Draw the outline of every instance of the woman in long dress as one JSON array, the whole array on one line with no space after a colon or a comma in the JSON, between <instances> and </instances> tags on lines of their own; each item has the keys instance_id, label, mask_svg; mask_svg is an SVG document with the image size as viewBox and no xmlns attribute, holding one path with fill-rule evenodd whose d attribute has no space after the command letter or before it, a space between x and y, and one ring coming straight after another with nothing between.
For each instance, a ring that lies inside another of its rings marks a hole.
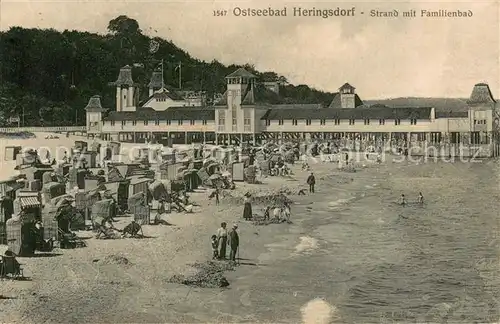
<instances>
[{"instance_id":1,"label":"woman in long dress","mask_svg":"<svg viewBox=\"0 0 500 324\"><path fill-rule=\"evenodd\" d=\"M250 196L251 195L247 194L244 199L244 205L243 218L246 220L251 220L252 218L252 208L250 200Z\"/></svg>"},{"instance_id":2,"label":"woman in long dress","mask_svg":"<svg viewBox=\"0 0 500 324\"><path fill-rule=\"evenodd\" d=\"M226 257L227 237L228 234L226 226L227 224L224 222L222 222L220 227L217 232L217 238L219 250L218 257L220 259L225 259Z\"/></svg>"}]
</instances>

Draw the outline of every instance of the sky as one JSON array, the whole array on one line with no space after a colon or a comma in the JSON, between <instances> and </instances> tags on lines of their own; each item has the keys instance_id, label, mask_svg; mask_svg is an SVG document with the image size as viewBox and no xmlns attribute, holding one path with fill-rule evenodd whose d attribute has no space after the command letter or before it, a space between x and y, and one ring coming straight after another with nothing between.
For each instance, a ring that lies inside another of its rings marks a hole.
<instances>
[{"instance_id":1,"label":"sky","mask_svg":"<svg viewBox=\"0 0 500 324\"><path fill-rule=\"evenodd\" d=\"M306 84L317 89L334 92L345 82L352 84L363 99L376 99L406 96L468 98L474 84L481 82L488 83L495 97L500 98L500 1L404 1L365 2L343 1L330 2L310 1L161 1L82 1L22 1L0 0L0 29L5 30L13 26L36 28L73 29L104 33L110 20L123 14L137 20L145 34L169 39L196 58L208 61L215 59L225 64L254 64L259 71L274 71L284 76L293 84ZM355 9L355 15L350 17L293 17L293 7L325 9ZM287 8L287 17L236 17L233 12L239 8L264 9L270 7L276 9ZM420 18L421 10L440 10L471 10L474 16L463 18ZM370 17L370 10L388 11L396 9L400 15L396 18ZM416 10L417 18L402 18L403 11ZM228 10L225 17L214 17L213 10Z\"/></svg>"}]
</instances>

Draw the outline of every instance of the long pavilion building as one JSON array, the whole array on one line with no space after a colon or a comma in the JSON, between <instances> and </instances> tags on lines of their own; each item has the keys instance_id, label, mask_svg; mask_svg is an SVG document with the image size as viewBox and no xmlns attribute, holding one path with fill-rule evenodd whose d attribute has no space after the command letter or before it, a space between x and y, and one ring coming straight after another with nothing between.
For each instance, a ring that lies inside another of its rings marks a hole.
<instances>
[{"instance_id":1,"label":"long pavilion building","mask_svg":"<svg viewBox=\"0 0 500 324\"><path fill-rule=\"evenodd\" d=\"M149 85L149 98L142 104L137 105L134 97L135 87L130 66L125 66L120 71L117 81L110 84L116 88L116 109L112 111L103 110L98 96L91 97L87 109L87 133L109 140L140 143L155 137L158 141L167 140L172 143L185 144L196 142L211 142L219 144L261 143L267 141L283 142L293 140L320 140L329 141L341 139L362 143L358 150L369 145L383 146L404 144L414 150L413 154L430 154L427 150L432 147L434 154L490 157L500 155L500 115L498 106L487 84L479 83L474 86L464 110L438 110L434 107L407 106L403 107L391 107L380 104L366 105L361 99L353 86L347 83L341 86L328 107L323 107L319 104L285 104L285 99L280 96L278 84L259 83L254 75L241 67L226 77L227 88L221 99L210 107L199 101L192 101L165 87L161 73L154 72Z\"/></svg>"}]
</instances>

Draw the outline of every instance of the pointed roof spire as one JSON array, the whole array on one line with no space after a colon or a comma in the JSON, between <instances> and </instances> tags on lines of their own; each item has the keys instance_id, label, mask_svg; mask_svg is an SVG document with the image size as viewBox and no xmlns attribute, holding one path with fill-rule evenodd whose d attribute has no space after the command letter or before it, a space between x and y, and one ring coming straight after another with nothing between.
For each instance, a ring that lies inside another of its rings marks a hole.
<instances>
[{"instance_id":1,"label":"pointed roof spire","mask_svg":"<svg viewBox=\"0 0 500 324\"><path fill-rule=\"evenodd\" d=\"M133 86L134 82L132 76L132 69L128 64L120 69L118 77L116 81L115 82L111 82L110 85L121 86Z\"/></svg>"},{"instance_id":2,"label":"pointed roof spire","mask_svg":"<svg viewBox=\"0 0 500 324\"><path fill-rule=\"evenodd\" d=\"M339 88L339 90L346 89L350 89L354 90L356 88L354 87L348 83L347 82Z\"/></svg>"},{"instance_id":3,"label":"pointed roof spire","mask_svg":"<svg viewBox=\"0 0 500 324\"><path fill-rule=\"evenodd\" d=\"M496 102L494 98L488 85L489 84L483 83L479 83L474 86L474 87L471 94L469 99L467 101L468 104L483 104L494 103Z\"/></svg>"},{"instance_id":4,"label":"pointed roof spire","mask_svg":"<svg viewBox=\"0 0 500 324\"><path fill-rule=\"evenodd\" d=\"M256 78L256 76L245 69L244 68L240 68L235 71L227 76L225 77L228 78L235 78L239 77L244 78Z\"/></svg>"},{"instance_id":5,"label":"pointed roof spire","mask_svg":"<svg viewBox=\"0 0 500 324\"><path fill-rule=\"evenodd\" d=\"M101 104L100 97L99 95L95 95L90 98L88 103L86 107L85 108L86 111L91 112L100 112L105 111Z\"/></svg>"}]
</instances>

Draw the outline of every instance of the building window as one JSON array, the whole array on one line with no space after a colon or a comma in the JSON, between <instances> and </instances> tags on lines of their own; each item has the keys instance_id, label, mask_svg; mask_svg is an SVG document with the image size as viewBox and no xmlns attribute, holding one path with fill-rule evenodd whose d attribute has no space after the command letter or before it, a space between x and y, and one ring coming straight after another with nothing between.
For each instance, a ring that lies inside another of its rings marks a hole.
<instances>
[{"instance_id":1,"label":"building window","mask_svg":"<svg viewBox=\"0 0 500 324\"><path fill-rule=\"evenodd\" d=\"M311 120L310 119L306 119L306 125L311 125Z\"/></svg>"},{"instance_id":2,"label":"building window","mask_svg":"<svg viewBox=\"0 0 500 324\"><path fill-rule=\"evenodd\" d=\"M334 122L335 125L340 125L340 119L335 119Z\"/></svg>"},{"instance_id":3,"label":"building window","mask_svg":"<svg viewBox=\"0 0 500 324\"><path fill-rule=\"evenodd\" d=\"M203 120L202 123L202 125L207 125L207 120Z\"/></svg>"},{"instance_id":4,"label":"building window","mask_svg":"<svg viewBox=\"0 0 500 324\"><path fill-rule=\"evenodd\" d=\"M115 126L115 121L112 121L110 122L111 126ZM104 123L103 124L104 126Z\"/></svg>"},{"instance_id":5,"label":"building window","mask_svg":"<svg viewBox=\"0 0 500 324\"><path fill-rule=\"evenodd\" d=\"M482 132L481 135L481 144L490 144L490 137L488 133L489 132Z\"/></svg>"},{"instance_id":6,"label":"building window","mask_svg":"<svg viewBox=\"0 0 500 324\"><path fill-rule=\"evenodd\" d=\"M440 143L442 139L442 134L439 132L433 132L429 135L431 136L430 139L431 143Z\"/></svg>"},{"instance_id":7,"label":"building window","mask_svg":"<svg viewBox=\"0 0 500 324\"><path fill-rule=\"evenodd\" d=\"M395 119L395 125L400 125L400 119Z\"/></svg>"},{"instance_id":8,"label":"building window","mask_svg":"<svg viewBox=\"0 0 500 324\"><path fill-rule=\"evenodd\" d=\"M167 120L166 123L167 125L171 125L171 120Z\"/></svg>"},{"instance_id":9,"label":"building window","mask_svg":"<svg viewBox=\"0 0 500 324\"><path fill-rule=\"evenodd\" d=\"M279 120L279 125L284 125L284 120L282 119Z\"/></svg>"},{"instance_id":10,"label":"building window","mask_svg":"<svg viewBox=\"0 0 500 324\"><path fill-rule=\"evenodd\" d=\"M160 125L160 121L159 120L155 120L155 125L158 126Z\"/></svg>"},{"instance_id":11,"label":"building window","mask_svg":"<svg viewBox=\"0 0 500 324\"><path fill-rule=\"evenodd\" d=\"M144 120L144 125L147 126L148 125L148 121L146 120Z\"/></svg>"},{"instance_id":12,"label":"building window","mask_svg":"<svg viewBox=\"0 0 500 324\"><path fill-rule=\"evenodd\" d=\"M126 121L122 121L121 123L123 127L124 126L126 125Z\"/></svg>"},{"instance_id":13,"label":"building window","mask_svg":"<svg viewBox=\"0 0 500 324\"><path fill-rule=\"evenodd\" d=\"M232 118L232 125L234 125L232 126L237 125L237 119L236 118Z\"/></svg>"},{"instance_id":14,"label":"building window","mask_svg":"<svg viewBox=\"0 0 500 324\"><path fill-rule=\"evenodd\" d=\"M349 119L349 125L354 125L355 123L355 119Z\"/></svg>"},{"instance_id":15,"label":"building window","mask_svg":"<svg viewBox=\"0 0 500 324\"><path fill-rule=\"evenodd\" d=\"M225 118L219 118L219 125L225 125Z\"/></svg>"},{"instance_id":16,"label":"building window","mask_svg":"<svg viewBox=\"0 0 500 324\"><path fill-rule=\"evenodd\" d=\"M370 124L370 120L368 119L364 119L364 125L369 125Z\"/></svg>"},{"instance_id":17,"label":"building window","mask_svg":"<svg viewBox=\"0 0 500 324\"><path fill-rule=\"evenodd\" d=\"M133 120L135 121L132 121L132 126L136 126L137 122L138 121Z\"/></svg>"},{"instance_id":18,"label":"building window","mask_svg":"<svg viewBox=\"0 0 500 324\"><path fill-rule=\"evenodd\" d=\"M470 144L480 144L480 133L478 132L471 132L470 137ZM477 120L473 121L476 122L476 121Z\"/></svg>"},{"instance_id":19,"label":"building window","mask_svg":"<svg viewBox=\"0 0 500 324\"><path fill-rule=\"evenodd\" d=\"M183 125L183 120L178 120L178 125Z\"/></svg>"},{"instance_id":20,"label":"building window","mask_svg":"<svg viewBox=\"0 0 500 324\"><path fill-rule=\"evenodd\" d=\"M476 125L478 121L475 119L474 120L474 125Z\"/></svg>"},{"instance_id":21,"label":"building window","mask_svg":"<svg viewBox=\"0 0 500 324\"><path fill-rule=\"evenodd\" d=\"M270 120L266 120L266 126L270 126L271 125L271 121Z\"/></svg>"},{"instance_id":22,"label":"building window","mask_svg":"<svg viewBox=\"0 0 500 324\"><path fill-rule=\"evenodd\" d=\"M326 122L325 119L321 119L320 121L320 125L325 125Z\"/></svg>"},{"instance_id":23,"label":"building window","mask_svg":"<svg viewBox=\"0 0 500 324\"><path fill-rule=\"evenodd\" d=\"M298 123L296 119L292 119L292 125L297 126Z\"/></svg>"},{"instance_id":24,"label":"building window","mask_svg":"<svg viewBox=\"0 0 500 324\"><path fill-rule=\"evenodd\" d=\"M244 125L250 125L251 123L251 122L250 118L244 118Z\"/></svg>"},{"instance_id":25,"label":"building window","mask_svg":"<svg viewBox=\"0 0 500 324\"><path fill-rule=\"evenodd\" d=\"M417 119L410 119L411 126L412 125L416 125L417 123Z\"/></svg>"},{"instance_id":26,"label":"building window","mask_svg":"<svg viewBox=\"0 0 500 324\"><path fill-rule=\"evenodd\" d=\"M195 125L195 120L190 120L190 125Z\"/></svg>"},{"instance_id":27,"label":"building window","mask_svg":"<svg viewBox=\"0 0 500 324\"><path fill-rule=\"evenodd\" d=\"M379 125L385 125L385 119L379 119Z\"/></svg>"}]
</instances>

